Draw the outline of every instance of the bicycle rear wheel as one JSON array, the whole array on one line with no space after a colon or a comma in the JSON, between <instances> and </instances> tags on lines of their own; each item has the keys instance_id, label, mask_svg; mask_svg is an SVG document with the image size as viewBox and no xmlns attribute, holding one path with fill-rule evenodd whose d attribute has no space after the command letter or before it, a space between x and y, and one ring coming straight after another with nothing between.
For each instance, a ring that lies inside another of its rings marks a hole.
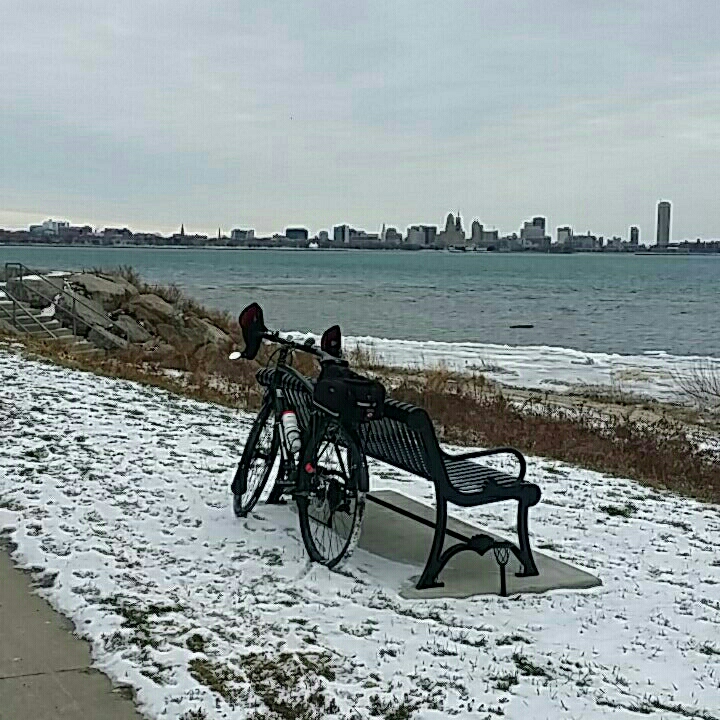
<instances>
[{"instance_id":1,"label":"bicycle rear wheel","mask_svg":"<svg viewBox=\"0 0 720 720\"><path fill-rule=\"evenodd\" d=\"M301 532L305 546L311 559L330 568L337 567L352 554L359 539L365 504L366 493L361 489L367 487L367 466L365 458L354 437L335 420L330 420L316 441L307 445L300 466L302 475L301 490L297 496Z\"/></svg>"},{"instance_id":2,"label":"bicycle rear wheel","mask_svg":"<svg viewBox=\"0 0 720 720\"><path fill-rule=\"evenodd\" d=\"M272 473L278 453L279 445L279 435L276 427L272 403L266 400L263 404L253 424L232 484L233 498L233 508L236 516L245 517L257 503Z\"/></svg>"}]
</instances>

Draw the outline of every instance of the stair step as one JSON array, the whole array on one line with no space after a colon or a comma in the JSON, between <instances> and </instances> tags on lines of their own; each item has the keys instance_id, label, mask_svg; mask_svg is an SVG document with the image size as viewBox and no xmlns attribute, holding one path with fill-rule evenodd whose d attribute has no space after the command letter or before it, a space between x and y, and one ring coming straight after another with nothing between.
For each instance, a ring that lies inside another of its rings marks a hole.
<instances>
[{"instance_id":1,"label":"stair step","mask_svg":"<svg viewBox=\"0 0 720 720\"><path fill-rule=\"evenodd\" d=\"M79 345L74 345L67 348L71 353L75 355L80 355L84 357L104 357L105 353L104 351L100 349L93 346L86 347Z\"/></svg>"},{"instance_id":2,"label":"stair step","mask_svg":"<svg viewBox=\"0 0 720 720\"><path fill-rule=\"evenodd\" d=\"M25 324L19 323L23 325L25 330L31 334L40 330L47 331L51 331L55 333L59 332L64 329L58 321L52 321L48 322L45 322L41 324L37 323L31 324L29 322Z\"/></svg>"},{"instance_id":3,"label":"stair step","mask_svg":"<svg viewBox=\"0 0 720 720\"><path fill-rule=\"evenodd\" d=\"M55 334L55 336L58 342L71 345L75 343L82 342L87 342L82 338L78 338L78 336L72 334L72 330L68 328L63 328L62 330L58 330Z\"/></svg>"},{"instance_id":4,"label":"stair step","mask_svg":"<svg viewBox=\"0 0 720 720\"><path fill-rule=\"evenodd\" d=\"M52 322L54 321L50 318L44 318L33 315L34 316L30 316L23 314L17 313L15 319L16 325L31 326L35 326Z\"/></svg>"}]
</instances>

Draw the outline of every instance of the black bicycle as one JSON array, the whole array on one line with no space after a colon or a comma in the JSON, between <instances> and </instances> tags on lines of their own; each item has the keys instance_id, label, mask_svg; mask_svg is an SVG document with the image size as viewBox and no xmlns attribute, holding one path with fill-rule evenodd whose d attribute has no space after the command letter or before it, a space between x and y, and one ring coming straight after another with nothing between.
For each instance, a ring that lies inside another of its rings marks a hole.
<instances>
[{"instance_id":1,"label":"black bicycle","mask_svg":"<svg viewBox=\"0 0 720 720\"><path fill-rule=\"evenodd\" d=\"M245 342L245 350L231 354L230 359L255 359L264 339L277 346L264 367L256 375L265 389L262 404L252 427L232 484L234 512L239 517L246 517L260 499L272 479L267 502L281 502L284 495L291 495L297 504L302 538L311 559L333 569L350 556L359 539L368 485L367 463L356 432L357 424L380 414L385 393L377 383L354 374L342 358L340 329L336 324L323 334L319 349L311 338L301 344L265 328L261 307L254 302L242 312L239 319ZM322 371L315 382L291 367L295 352L307 353L319 361Z\"/></svg>"}]
</instances>

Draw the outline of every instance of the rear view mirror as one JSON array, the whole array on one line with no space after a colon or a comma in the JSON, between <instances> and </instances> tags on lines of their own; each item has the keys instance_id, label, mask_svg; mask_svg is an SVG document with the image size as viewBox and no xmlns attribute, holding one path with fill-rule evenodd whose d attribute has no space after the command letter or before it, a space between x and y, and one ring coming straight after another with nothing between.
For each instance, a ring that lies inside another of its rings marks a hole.
<instances>
[{"instance_id":1,"label":"rear view mirror","mask_svg":"<svg viewBox=\"0 0 720 720\"><path fill-rule=\"evenodd\" d=\"M339 325L334 325L327 329L323 334L321 340L321 347L322 351L334 357L339 358L341 357L342 349L342 337Z\"/></svg>"},{"instance_id":2,"label":"rear view mirror","mask_svg":"<svg viewBox=\"0 0 720 720\"><path fill-rule=\"evenodd\" d=\"M246 359L255 359L262 342L262 335L267 329L264 324L263 311L259 304L253 302L243 310L240 315L238 320L242 333L245 344L245 348L242 354Z\"/></svg>"}]
</instances>

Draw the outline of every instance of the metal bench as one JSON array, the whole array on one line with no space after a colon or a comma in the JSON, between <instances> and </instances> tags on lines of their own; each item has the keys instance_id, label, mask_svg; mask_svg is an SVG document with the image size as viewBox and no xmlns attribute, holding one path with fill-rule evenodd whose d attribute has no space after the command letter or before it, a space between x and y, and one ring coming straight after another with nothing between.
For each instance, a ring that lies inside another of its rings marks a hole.
<instances>
[{"instance_id":1,"label":"metal bench","mask_svg":"<svg viewBox=\"0 0 720 720\"><path fill-rule=\"evenodd\" d=\"M425 567L417 585L418 589L441 586L438 576L449 560L460 551L470 550L483 554L490 550L502 550L507 561L508 551L513 553L523 566L519 576L534 576L539 574L533 558L528 535L528 509L539 502L541 495L539 486L525 481L526 461L516 448L506 447L454 455L444 452L439 445L432 422L424 409L388 398L385 403L383 419L362 424L358 428L362 448L367 456L431 481L434 485L436 497L436 522L432 523L407 511L368 495L369 499L434 528L434 537ZM518 502L517 521L518 546L503 541L497 542L488 535L480 534L469 538L447 528L447 503L465 507L472 507L509 500ZM281 382L290 402L295 406L299 423L306 427L313 407L310 383L305 384L287 372ZM516 459L518 466L517 476L478 463L473 460L507 453ZM258 371L258 381L265 386L270 384L272 369ZM446 535L460 541L443 551ZM504 563L496 552L504 576Z\"/></svg>"}]
</instances>

